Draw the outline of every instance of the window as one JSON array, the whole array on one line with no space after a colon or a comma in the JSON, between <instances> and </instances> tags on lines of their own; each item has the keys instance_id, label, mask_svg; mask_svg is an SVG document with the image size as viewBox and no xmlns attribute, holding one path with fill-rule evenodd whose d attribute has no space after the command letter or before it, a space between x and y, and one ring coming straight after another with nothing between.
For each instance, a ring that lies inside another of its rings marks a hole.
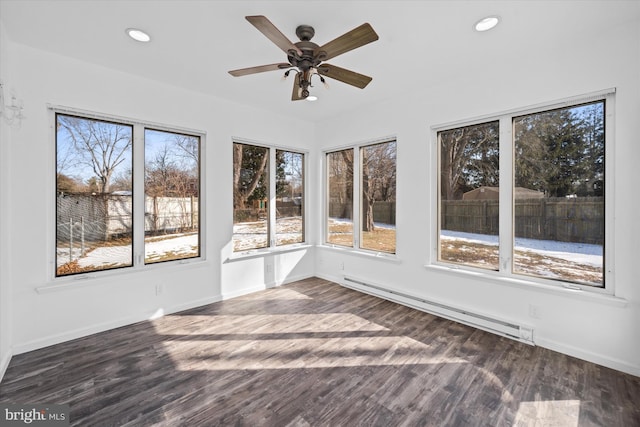
<instances>
[{"instance_id":1,"label":"window","mask_svg":"<svg viewBox=\"0 0 640 427\"><path fill-rule=\"evenodd\" d=\"M395 254L396 246L395 208L396 204L396 141L393 140L326 153L327 201L326 228L326 243L377 252ZM358 212L358 216L354 217L353 212ZM353 230L360 230L356 235ZM354 194L360 195L354 198ZM357 176L358 180L353 179Z\"/></svg>"},{"instance_id":2,"label":"window","mask_svg":"<svg viewBox=\"0 0 640 427\"><path fill-rule=\"evenodd\" d=\"M304 154L296 152L271 148L249 144L233 142L233 202L234 206L233 251L238 252L302 243L305 241L304 230L304 208L305 204L304 177ZM272 199L274 206L272 212Z\"/></svg>"},{"instance_id":3,"label":"window","mask_svg":"<svg viewBox=\"0 0 640 427\"><path fill-rule=\"evenodd\" d=\"M392 141L360 147L361 169L361 225L360 248L381 252L395 253L396 249L395 214L396 190L396 141Z\"/></svg>"},{"instance_id":4,"label":"window","mask_svg":"<svg viewBox=\"0 0 640 427\"><path fill-rule=\"evenodd\" d=\"M167 131L146 129L143 124L117 122L106 119L55 112L56 128L56 277L120 268L200 256L199 196L200 180L199 163L200 137ZM144 156L137 159L135 143L137 134L144 140L141 152ZM137 173L143 174L144 188L137 189L134 185Z\"/></svg>"},{"instance_id":5,"label":"window","mask_svg":"<svg viewBox=\"0 0 640 427\"><path fill-rule=\"evenodd\" d=\"M515 184L513 269L515 273L537 277L545 277L594 286L604 286L603 258L604 236L604 211L605 101L592 103L530 114L514 118L514 178Z\"/></svg>"},{"instance_id":6,"label":"window","mask_svg":"<svg viewBox=\"0 0 640 427\"><path fill-rule=\"evenodd\" d=\"M523 114L507 114L488 122L438 130L437 135L439 154L438 261L499 271L514 276L526 276L537 280L567 282L574 286L605 287L605 153L607 121L606 108L613 95L606 94L586 101L567 102L556 108L539 109Z\"/></svg>"},{"instance_id":7,"label":"window","mask_svg":"<svg viewBox=\"0 0 640 427\"><path fill-rule=\"evenodd\" d=\"M152 263L196 257L200 256L199 226L199 137L145 128L145 263Z\"/></svg>"},{"instance_id":8,"label":"window","mask_svg":"<svg viewBox=\"0 0 640 427\"><path fill-rule=\"evenodd\" d=\"M353 149L348 149L330 153L327 153L326 158L328 181L328 191L327 242L333 244L351 247L353 246L353 205L354 201L353 196Z\"/></svg>"},{"instance_id":9,"label":"window","mask_svg":"<svg viewBox=\"0 0 640 427\"><path fill-rule=\"evenodd\" d=\"M67 115L56 114L56 182L57 186L56 211L56 276L133 266L133 214L132 195L133 185L132 168L133 126Z\"/></svg>"},{"instance_id":10,"label":"window","mask_svg":"<svg viewBox=\"0 0 640 427\"><path fill-rule=\"evenodd\" d=\"M440 230L439 234L440 248L440 260L449 262L494 270L498 270L499 262L498 228L499 208L498 192L499 186L499 130L498 121L494 121L441 131L438 135L440 150Z\"/></svg>"},{"instance_id":11,"label":"window","mask_svg":"<svg viewBox=\"0 0 640 427\"><path fill-rule=\"evenodd\" d=\"M302 243L304 239L304 154L281 150L276 150L276 245L278 246L296 243Z\"/></svg>"}]
</instances>

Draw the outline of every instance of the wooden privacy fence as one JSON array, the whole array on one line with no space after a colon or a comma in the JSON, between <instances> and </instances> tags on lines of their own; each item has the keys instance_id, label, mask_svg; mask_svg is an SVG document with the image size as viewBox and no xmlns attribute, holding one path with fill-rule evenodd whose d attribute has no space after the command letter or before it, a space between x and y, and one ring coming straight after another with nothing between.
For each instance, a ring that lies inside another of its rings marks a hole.
<instances>
[{"instance_id":1,"label":"wooden privacy fence","mask_svg":"<svg viewBox=\"0 0 640 427\"><path fill-rule=\"evenodd\" d=\"M386 202L376 201L373 206L373 212L374 222L385 224L395 225L396 221L396 202ZM352 219L351 211L352 207L352 203L347 203L333 202L333 201L329 203L329 217L334 218Z\"/></svg>"},{"instance_id":2,"label":"wooden privacy fence","mask_svg":"<svg viewBox=\"0 0 640 427\"><path fill-rule=\"evenodd\" d=\"M516 237L579 243L604 244L604 197L579 197L570 198L516 199L514 207L514 229ZM441 228L447 230L494 235L498 235L499 206L497 200L443 200L441 207Z\"/></svg>"},{"instance_id":3,"label":"wooden privacy fence","mask_svg":"<svg viewBox=\"0 0 640 427\"><path fill-rule=\"evenodd\" d=\"M57 196L57 240L65 242L80 238L87 241L103 241L117 237L131 234L132 214L133 209L131 195L101 194L94 195L78 194L65 194ZM145 201L145 233L152 234L165 234L193 230L199 227L198 197L156 197L146 196Z\"/></svg>"}]
</instances>

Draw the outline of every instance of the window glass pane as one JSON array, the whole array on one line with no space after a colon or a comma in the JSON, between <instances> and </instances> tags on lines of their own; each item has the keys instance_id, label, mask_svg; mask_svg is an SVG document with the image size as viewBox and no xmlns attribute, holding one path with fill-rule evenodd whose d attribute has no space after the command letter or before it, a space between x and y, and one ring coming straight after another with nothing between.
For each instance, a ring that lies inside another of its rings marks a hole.
<instances>
[{"instance_id":1,"label":"window glass pane","mask_svg":"<svg viewBox=\"0 0 640 427\"><path fill-rule=\"evenodd\" d=\"M276 245L283 245L304 242L304 237L304 154L280 150L276 150Z\"/></svg>"},{"instance_id":2,"label":"window glass pane","mask_svg":"<svg viewBox=\"0 0 640 427\"><path fill-rule=\"evenodd\" d=\"M353 149L348 149L327 154L326 161L328 180L328 191L327 242L332 244L353 247L353 170L354 153Z\"/></svg>"},{"instance_id":3,"label":"window glass pane","mask_svg":"<svg viewBox=\"0 0 640 427\"><path fill-rule=\"evenodd\" d=\"M440 182L439 213L440 217L439 242L439 260L494 270L499 269L498 219L499 196L499 121L485 123L438 132L440 148Z\"/></svg>"},{"instance_id":4,"label":"window glass pane","mask_svg":"<svg viewBox=\"0 0 640 427\"><path fill-rule=\"evenodd\" d=\"M516 273L604 287L603 268L604 225L604 150L605 142L604 123L605 105L602 101L588 104L527 115L514 119L514 170L515 174L514 221L515 238L512 270Z\"/></svg>"},{"instance_id":5,"label":"window glass pane","mask_svg":"<svg viewBox=\"0 0 640 427\"><path fill-rule=\"evenodd\" d=\"M199 220L199 137L149 129L145 129L145 263L151 263L196 257L200 255Z\"/></svg>"},{"instance_id":6,"label":"window glass pane","mask_svg":"<svg viewBox=\"0 0 640 427\"><path fill-rule=\"evenodd\" d=\"M56 114L56 188L57 192L56 215L56 276L110 269L132 265L132 126L66 115Z\"/></svg>"},{"instance_id":7,"label":"window glass pane","mask_svg":"<svg viewBox=\"0 0 640 427\"><path fill-rule=\"evenodd\" d=\"M268 231L268 218L269 214L268 203L268 166L269 152L268 148L238 143L233 143L233 192L234 214L233 245L234 251L240 251L252 249L264 248L269 246Z\"/></svg>"},{"instance_id":8,"label":"window glass pane","mask_svg":"<svg viewBox=\"0 0 640 427\"><path fill-rule=\"evenodd\" d=\"M395 253L396 245L395 215L396 193L396 142L392 141L368 146L360 148L361 166L361 189L362 193L361 212L361 235L360 248L391 253Z\"/></svg>"}]
</instances>

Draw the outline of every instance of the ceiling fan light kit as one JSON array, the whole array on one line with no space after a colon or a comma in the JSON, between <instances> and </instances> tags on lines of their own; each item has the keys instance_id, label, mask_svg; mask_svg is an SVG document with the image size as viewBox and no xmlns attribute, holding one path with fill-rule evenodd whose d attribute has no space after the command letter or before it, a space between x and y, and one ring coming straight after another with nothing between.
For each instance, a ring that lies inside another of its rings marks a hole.
<instances>
[{"instance_id":1,"label":"ceiling fan light kit","mask_svg":"<svg viewBox=\"0 0 640 427\"><path fill-rule=\"evenodd\" d=\"M368 85L372 78L359 73L322 62L377 40L378 36L373 29L370 24L366 23L321 46L311 41L315 34L314 28L308 25L301 25L296 28L296 34L300 41L294 44L264 16L247 16L246 19L275 44L287 55L287 62L277 63L228 71L231 75L236 77L269 71L280 70L285 70L284 78L288 77L291 71L296 71L292 94L292 101L306 99L315 101L318 97L311 97L309 90L312 85L312 79L315 74L322 83L326 84L323 76L331 78L362 89Z\"/></svg>"}]
</instances>

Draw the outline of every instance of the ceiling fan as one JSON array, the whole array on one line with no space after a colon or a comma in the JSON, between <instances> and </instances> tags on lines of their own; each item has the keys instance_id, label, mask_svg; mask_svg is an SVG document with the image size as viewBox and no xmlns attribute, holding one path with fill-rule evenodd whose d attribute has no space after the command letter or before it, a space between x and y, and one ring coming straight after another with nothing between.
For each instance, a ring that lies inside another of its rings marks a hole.
<instances>
[{"instance_id":1,"label":"ceiling fan","mask_svg":"<svg viewBox=\"0 0 640 427\"><path fill-rule=\"evenodd\" d=\"M285 78L289 75L290 71L296 70L293 88L292 101L309 98L312 77L317 74L321 82L325 82L323 76L331 78L362 89L368 85L372 78L358 73L323 62L339 55L377 40L378 36L370 24L366 23L321 46L311 41L315 33L314 28L308 25L301 25L297 27L296 34L301 41L293 43L264 16L246 16L246 19L275 44L286 53L288 62L283 62L228 71L231 75L236 77L275 70L285 70Z\"/></svg>"}]
</instances>

